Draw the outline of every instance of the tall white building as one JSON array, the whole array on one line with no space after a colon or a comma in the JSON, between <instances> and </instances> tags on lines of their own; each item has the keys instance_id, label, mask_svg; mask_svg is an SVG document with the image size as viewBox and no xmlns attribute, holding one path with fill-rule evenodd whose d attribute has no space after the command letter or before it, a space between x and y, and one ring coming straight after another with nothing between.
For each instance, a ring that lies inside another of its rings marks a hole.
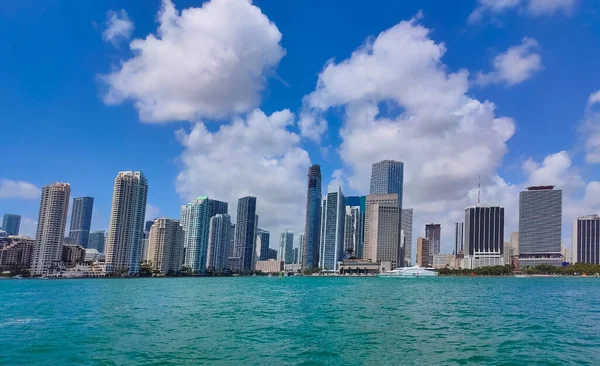
<instances>
[{"instance_id":1,"label":"tall white building","mask_svg":"<svg viewBox=\"0 0 600 366\"><path fill-rule=\"evenodd\" d=\"M227 214L217 214L210 219L210 225L208 242L207 261L207 269L211 269L220 271L227 269L228 263L228 255L227 251L229 246L231 223L231 217Z\"/></svg>"},{"instance_id":2,"label":"tall white building","mask_svg":"<svg viewBox=\"0 0 600 366\"><path fill-rule=\"evenodd\" d=\"M164 217L155 219L154 223L150 230L148 242L148 259L152 264L152 268L163 274L179 271L183 263L183 238L184 233L179 221Z\"/></svg>"},{"instance_id":3,"label":"tall white building","mask_svg":"<svg viewBox=\"0 0 600 366\"><path fill-rule=\"evenodd\" d=\"M284 264L290 264L294 263L294 252L293 247L294 233L289 230L284 231L286 232L281 233L280 238L280 245L278 253L279 260L284 262Z\"/></svg>"},{"instance_id":4,"label":"tall white building","mask_svg":"<svg viewBox=\"0 0 600 366\"><path fill-rule=\"evenodd\" d=\"M455 225L455 255L465 254L464 253L464 222L456 222Z\"/></svg>"},{"instance_id":5,"label":"tall white building","mask_svg":"<svg viewBox=\"0 0 600 366\"><path fill-rule=\"evenodd\" d=\"M110 273L115 272L126 272L131 275L139 272L139 264L142 258L144 224L148 190L148 181L141 171L121 171L115 179L110 221L106 244L106 271Z\"/></svg>"},{"instance_id":6,"label":"tall white building","mask_svg":"<svg viewBox=\"0 0 600 366\"><path fill-rule=\"evenodd\" d=\"M412 242L413 234L413 208L408 208L406 209L401 209L401 230L403 233L403 239L404 261L404 265L409 265L413 263L412 258L412 254L413 240Z\"/></svg>"},{"instance_id":7,"label":"tall white building","mask_svg":"<svg viewBox=\"0 0 600 366\"><path fill-rule=\"evenodd\" d=\"M346 213L345 208L345 198L339 186L337 191L329 192L323 201L322 210L320 248L320 267L325 271L334 272L338 270L338 262L342 259L344 247L344 234Z\"/></svg>"},{"instance_id":8,"label":"tall white building","mask_svg":"<svg viewBox=\"0 0 600 366\"><path fill-rule=\"evenodd\" d=\"M67 183L54 183L43 188L39 212L35 243L31 268L32 275L45 275L51 272L53 265L58 264L61 260L63 243L70 197L70 185Z\"/></svg>"},{"instance_id":9,"label":"tall white building","mask_svg":"<svg viewBox=\"0 0 600 366\"><path fill-rule=\"evenodd\" d=\"M364 246L364 259L370 259L374 262L381 262L388 261L392 263L392 269L398 267L398 261L401 255L400 238L400 217L401 213L397 194L387 194L385 195L368 195L366 199L365 241Z\"/></svg>"},{"instance_id":10,"label":"tall white building","mask_svg":"<svg viewBox=\"0 0 600 366\"><path fill-rule=\"evenodd\" d=\"M346 211L344 239L345 242L343 255L344 257L357 256L360 249L362 232L364 229L363 224L364 220L360 211L360 206L352 206L346 205L345 208Z\"/></svg>"}]
</instances>

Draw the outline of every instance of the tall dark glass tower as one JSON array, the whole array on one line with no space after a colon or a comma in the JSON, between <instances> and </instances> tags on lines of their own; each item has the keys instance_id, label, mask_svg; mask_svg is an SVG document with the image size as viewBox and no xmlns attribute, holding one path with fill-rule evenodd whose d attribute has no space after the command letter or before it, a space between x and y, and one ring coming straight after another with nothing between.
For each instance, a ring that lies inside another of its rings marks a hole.
<instances>
[{"instance_id":1,"label":"tall dark glass tower","mask_svg":"<svg viewBox=\"0 0 600 366\"><path fill-rule=\"evenodd\" d=\"M8 233L8 235L18 235L19 233L21 217L20 215L12 214L4 214L3 219L2 225L0 228Z\"/></svg>"},{"instance_id":2,"label":"tall dark glass tower","mask_svg":"<svg viewBox=\"0 0 600 366\"><path fill-rule=\"evenodd\" d=\"M400 205L400 210L402 207L403 185L403 169L404 165L403 162L392 160L385 160L372 164L372 172L370 184L370 195L397 194Z\"/></svg>"},{"instance_id":3,"label":"tall dark glass tower","mask_svg":"<svg viewBox=\"0 0 600 366\"><path fill-rule=\"evenodd\" d=\"M235 238L234 256L240 258L241 266L241 270L244 272L249 272L253 270L254 266L255 258L254 254L255 250L257 223L256 206L257 201L256 197L249 196L238 199L237 218Z\"/></svg>"},{"instance_id":4,"label":"tall dark glass tower","mask_svg":"<svg viewBox=\"0 0 600 366\"><path fill-rule=\"evenodd\" d=\"M302 250L302 267L308 269L316 268L319 264L320 224L321 226L321 187L322 187L320 166L316 164L310 167L308 171L306 217L305 225L304 246Z\"/></svg>"},{"instance_id":5,"label":"tall dark glass tower","mask_svg":"<svg viewBox=\"0 0 600 366\"><path fill-rule=\"evenodd\" d=\"M93 197L77 197L73 199L73 207L72 209L69 236L73 244L81 245L82 247L87 248L88 246L89 237L91 222L94 199Z\"/></svg>"}]
</instances>

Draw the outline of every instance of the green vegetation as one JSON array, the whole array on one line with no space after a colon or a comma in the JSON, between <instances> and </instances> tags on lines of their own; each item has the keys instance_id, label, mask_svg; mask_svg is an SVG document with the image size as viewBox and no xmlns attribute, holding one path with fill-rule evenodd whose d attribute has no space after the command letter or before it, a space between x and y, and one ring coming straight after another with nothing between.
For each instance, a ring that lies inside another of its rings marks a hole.
<instances>
[{"instance_id":1,"label":"green vegetation","mask_svg":"<svg viewBox=\"0 0 600 366\"><path fill-rule=\"evenodd\" d=\"M472 272L474 275L481 276L504 276L511 275L513 271L510 265L506 265L504 266L495 266L481 267L474 269L454 269L444 268L438 269L439 275L444 276L470 276Z\"/></svg>"},{"instance_id":2,"label":"green vegetation","mask_svg":"<svg viewBox=\"0 0 600 366\"><path fill-rule=\"evenodd\" d=\"M322 272L323 269L320 267L316 267L318 268L308 269L310 268L305 269L303 273L306 275L312 275L314 273L318 273Z\"/></svg>"},{"instance_id":3,"label":"green vegetation","mask_svg":"<svg viewBox=\"0 0 600 366\"><path fill-rule=\"evenodd\" d=\"M581 274L593 275L600 272L600 265L592 264L577 263L576 264L564 267L557 267L550 265L539 265L535 267L527 268L521 270L520 273L532 275L583 275ZM504 266L496 266L482 267L470 270L471 269L454 269L444 268L438 269L438 273L442 276L470 276L472 272L475 276L505 276L513 274L513 270L509 264Z\"/></svg>"}]
</instances>

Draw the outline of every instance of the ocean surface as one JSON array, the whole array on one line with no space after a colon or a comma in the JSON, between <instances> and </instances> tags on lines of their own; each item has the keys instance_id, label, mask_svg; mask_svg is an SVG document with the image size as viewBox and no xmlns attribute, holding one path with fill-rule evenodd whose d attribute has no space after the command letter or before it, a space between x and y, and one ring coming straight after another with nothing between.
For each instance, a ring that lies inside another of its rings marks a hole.
<instances>
[{"instance_id":1,"label":"ocean surface","mask_svg":"<svg viewBox=\"0 0 600 366\"><path fill-rule=\"evenodd\" d=\"M281 279L262 277L238 277L233 278L105 279L71 280L0 280L0 365L44 364L49 365L204 365L452 365L475 364L502 365L600 365L600 278L430 278L408 279L319 277L289 277Z\"/></svg>"}]
</instances>

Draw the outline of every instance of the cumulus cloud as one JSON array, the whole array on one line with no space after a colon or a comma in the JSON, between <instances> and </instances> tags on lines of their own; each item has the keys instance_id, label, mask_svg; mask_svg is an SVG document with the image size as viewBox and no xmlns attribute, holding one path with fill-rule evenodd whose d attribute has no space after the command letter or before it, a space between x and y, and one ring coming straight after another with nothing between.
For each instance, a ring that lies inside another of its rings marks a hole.
<instances>
[{"instance_id":1,"label":"cumulus cloud","mask_svg":"<svg viewBox=\"0 0 600 366\"><path fill-rule=\"evenodd\" d=\"M41 199L41 189L31 183L23 181L17 181L6 179L0 179L0 199Z\"/></svg>"},{"instance_id":2,"label":"cumulus cloud","mask_svg":"<svg viewBox=\"0 0 600 366\"><path fill-rule=\"evenodd\" d=\"M126 11L123 9L119 11L115 11L111 10L107 12L106 28L102 34L102 38L105 42L109 42L116 46L119 42L129 40L134 28L134 23L130 20Z\"/></svg>"},{"instance_id":3,"label":"cumulus cloud","mask_svg":"<svg viewBox=\"0 0 600 366\"><path fill-rule=\"evenodd\" d=\"M299 126L302 136L308 138L317 142L321 142L321 137L327 129L327 121L316 113L304 112L300 115Z\"/></svg>"},{"instance_id":4,"label":"cumulus cloud","mask_svg":"<svg viewBox=\"0 0 600 366\"><path fill-rule=\"evenodd\" d=\"M600 90L589 96L584 116L584 119L579 129L584 142L585 152L586 152L585 159L587 163L596 164L600 163Z\"/></svg>"},{"instance_id":5,"label":"cumulus cloud","mask_svg":"<svg viewBox=\"0 0 600 366\"><path fill-rule=\"evenodd\" d=\"M336 169L332 174L330 183L328 184L327 188L327 192L335 192L339 189L337 188L342 188L342 190L344 186L343 179L343 171L340 169Z\"/></svg>"},{"instance_id":6,"label":"cumulus cloud","mask_svg":"<svg viewBox=\"0 0 600 366\"><path fill-rule=\"evenodd\" d=\"M21 219L19 233L20 236L27 236L33 238L35 238L37 229L37 221L34 220L24 216L22 216Z\"/></svg>"},{"instance_id":7,"label":"cumulus cloud","mask_svg":"<svg viewBox=\"0 0 600 366\"><path fill-rule=\"evenodd\" d=\"M510 86L520 83L532 77L538 71L542 68L541 56L537 53L539 46L536 40L531 38L525 37L520 45L511 47L506 51L496 56L493 61L493 71L487 74L481 72L476 75L475 82L480 85L483 85L504 83Z\"/></svg>"},{"instance_id":8,"label":"cumulus cloud","mask_svg":"<svg viewBox=\"0 0 600 366\"><path fill-rule=\"evenodd\" d=\"M159 26L156 34L150 34L144 39L135 39L129 44L134 56L122 62L116 71L100 77L108 88L103 100L108 104L119 104L126 100L133 101L141 120L147 122L163 122L204 118L222 118L246 112L258 105L268 74L279 62L286 52L279 44L282 36L278 29L261 11L248 0L212 0L203 4L200 8L188 8L178 12L170 0L164 0L158 15Z\"/></svg>"},{"instance_id":9,"label":"cumulus cloud","mask_svg":"<svg viewBox=\"0 0 600 366\"><path fill-rule=\"evenodd\" d=\"M577 0L477 0L477 6L470 15L468 20L471 24L481 22L484 17L488 16L492 18L510 11L515 9L519 13L535 17L538 16L547 16L562 12L567 14L571 13L575 6Z\"/></svg>"},{"instance_id":10,"label":"cumulus cloud","mask_svg":"<svg viewBox=\"0 0 600 366\"><path fill-rule=\"evenodd\" d=\"M145 216L145 221L150 221L155 219L159 217L160 213L160 209L157 207L151 204L147 203L146 207Z\"/></svg>"},{"instance_id":11,"label":"cumulus cloud","mask_svg":"<svg viewBox=\"0 0 600 366\"><path fill-rule=\"evenodd\" d=\"M185 149L180 158L183 168L177 179L177 191L188 200L199 195L207 195L212 198L229 202L229 214L236 216L237 199L248 195L257 196L257 212L260 216L259 224L261 228L277 233L286 229L290 229L296 232L303 231L306 199L306 176L310 161L308 153L300 145L301 136L289 130L296 124L294 115L287 109L268 115L259 110L254 110L245 118L235 118L231 124L223 125L215 132L209 131L204 123L196 123L191 131L179 130L176 135Z\"/></svg>"}]
</instances>

